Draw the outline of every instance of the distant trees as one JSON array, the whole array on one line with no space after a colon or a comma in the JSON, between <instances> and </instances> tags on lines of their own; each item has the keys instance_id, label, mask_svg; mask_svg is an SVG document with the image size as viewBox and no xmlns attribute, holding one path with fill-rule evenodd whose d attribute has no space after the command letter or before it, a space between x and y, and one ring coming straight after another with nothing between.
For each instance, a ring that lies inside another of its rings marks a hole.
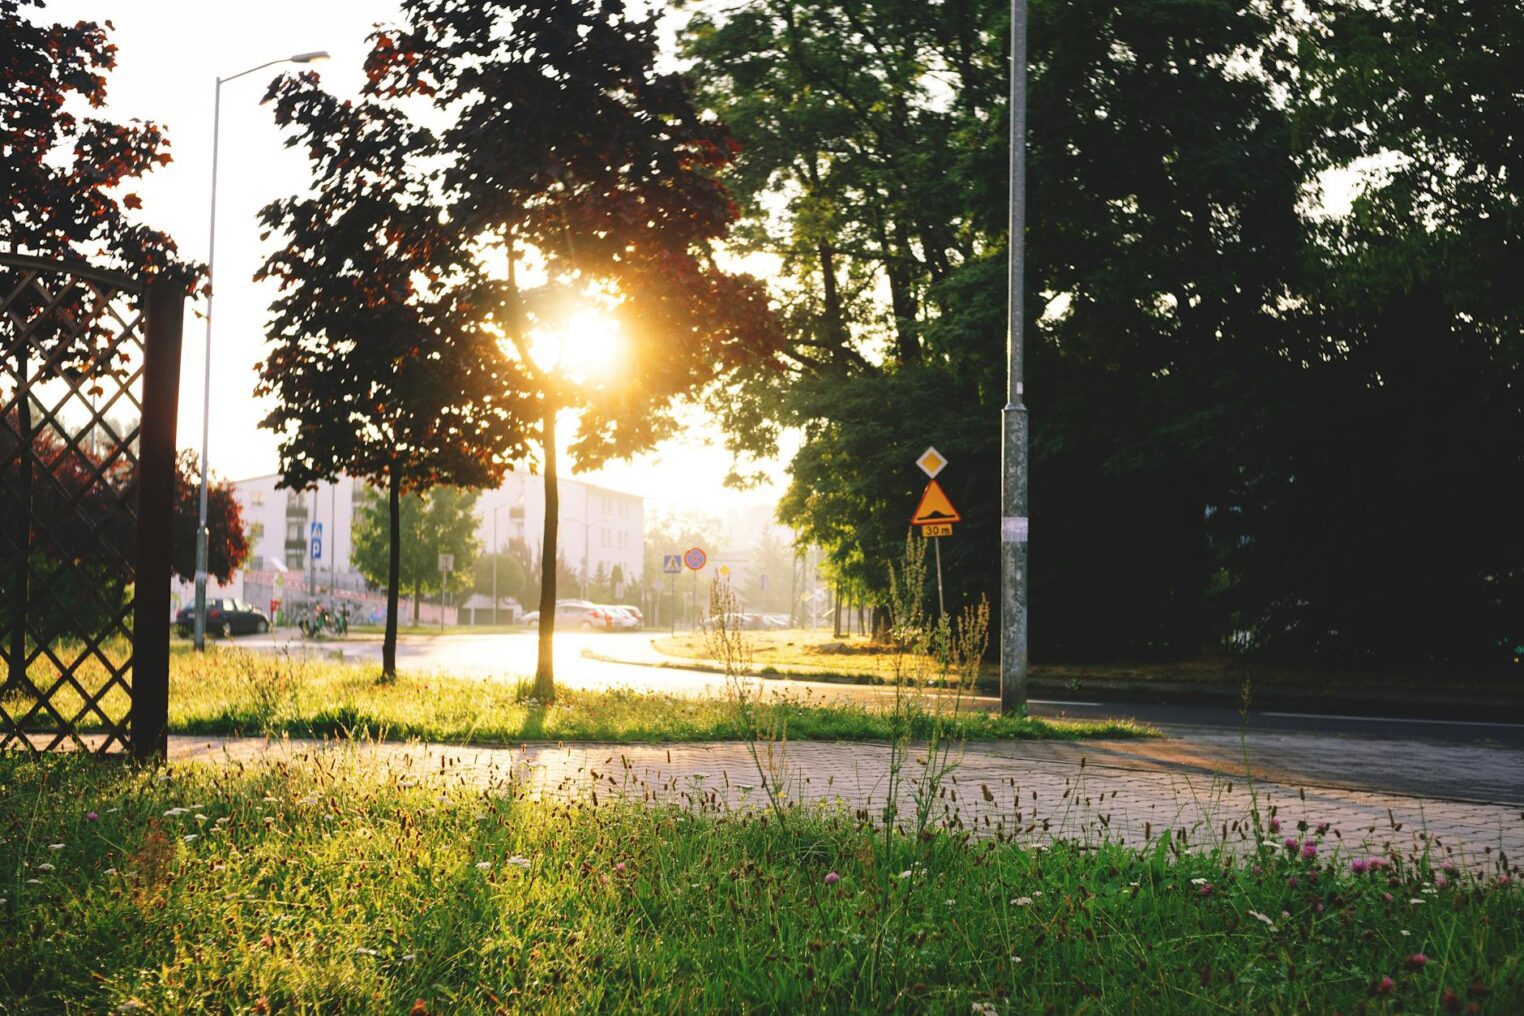
<instances>
[{"instance_id":1,"label":"distant trees","mask_svg":"<svg viewBox=\"0 0 1524 1016\"><path fill-rule=\"evenodd\" d=\"M413 620L416 625L421 595L471 588L481 546L476 536L478 491L439 485L425 494L414 492L401 496L397 514L401 552L397 560L399 589L412 590ZM378 586L386 584L391 570L392 518L390 499L366 488L361 495L353 531L355 568L369 581ZM440 554L452 554L455 568L447 575L442 575L438 566Z\"/></svg>"}]
</instances>

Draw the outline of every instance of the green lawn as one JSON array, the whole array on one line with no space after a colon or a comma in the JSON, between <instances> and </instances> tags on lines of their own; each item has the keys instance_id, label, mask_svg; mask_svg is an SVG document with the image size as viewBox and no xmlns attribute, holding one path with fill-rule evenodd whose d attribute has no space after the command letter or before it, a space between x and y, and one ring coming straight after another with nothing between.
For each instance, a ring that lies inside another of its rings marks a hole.
<instances>
[{"instance_id":1,"label":"green lawn","mask_svg":"<svg viewBox=\"0 0 1524 1016\"><path fill-rule=\"evenodd\" d=\"M307 660L230 649L202 655L177 651L171 658L170 727L172 733L410 738L461 743L514 743L529 740L633 742L658 742L742 739L758 727L744 724L728 701L629 691L562 691L554 705L546 707L527 699L525 686L489 680L403 674L395 683L379 684L374 669L327 661ZM893 734L888 708L818 703L799 695L788 695L760 708L758 721L769 730L778 725L793 740L884 740ZM1150 736L1153 728L1127 721L1008 718L976 710L953 719L949 735L973 740ZM911 711L911 736L928 736L934 718L929 706ZM116 716L127 708L126 696L113 690L102 702L107 715ZM88 688L101 677L88 668L80 674ZM70 716L78 700L65 695L60 706ZM23 704L19 699L6 703L13 716Z\"/></svg>"},{"instance_id":2,"label":"green lawn","mask_svg":"<svg viewBox=\"0 0 1524 1016\"><path fill-rule=\"evenodd\" d=\"M1516 1013L1524 1006L1524 893L1517 885L1396 861L1390 869L1356 875L1328 838L1314 861L1273 849L1241 862L1223 854L1175 854L1164 839L1151 849L1055 847L1041 852L944 834L886 839L844 813L792 811L789 822L625 804L590 807L530 802L505 785L493 791L399 778L338 751L246 768L181 765L140 770L79 757L0 758L0 1010L9 1012L644 1013L825 1012L1066 1013L1463 1012Z\"/></svg>"}]
</instances>

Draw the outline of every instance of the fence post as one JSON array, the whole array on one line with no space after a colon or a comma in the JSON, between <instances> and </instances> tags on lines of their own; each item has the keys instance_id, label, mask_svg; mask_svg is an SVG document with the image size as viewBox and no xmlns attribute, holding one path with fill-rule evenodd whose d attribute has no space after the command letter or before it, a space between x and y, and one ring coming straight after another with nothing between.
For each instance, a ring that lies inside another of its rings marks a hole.
<instances>
[{"instance_id":1,"label":"fence post","mask_svg":"<svg viewBox=\"0 0 1524 1016\"><path fill-rule=\"evenodd\" d=\"M138 496L138 535L134 598L133 681L130 711L131 753L139 761L166 755L167 737L170 608L169 598L175 489L175 457L184 289L158 278L146 286L147 332L145 343Z\"/></svg>"}]
</instances>

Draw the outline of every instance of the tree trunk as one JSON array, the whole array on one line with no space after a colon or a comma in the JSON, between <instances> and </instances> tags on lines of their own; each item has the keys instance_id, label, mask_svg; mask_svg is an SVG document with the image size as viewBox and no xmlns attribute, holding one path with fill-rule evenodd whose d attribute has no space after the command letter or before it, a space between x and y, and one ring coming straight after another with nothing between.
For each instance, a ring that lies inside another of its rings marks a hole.
<instances>
[{"instance_id":1,"label":"tree trunk","mask_svg":"<svg viewBox=\"0 0 1524 1016\"><path fill-rule=\"evenodd\" d=\"M383 645L383 679L390 680L396 677L396 654L398 631L398 608L400 572L400 472L394 463L388 481L389 545L386 624Z\"/></svg>"},{"instance_id":2,"label":"tree trunk","mask_svg":"<svg viewBox=\"0 0 1524 1016\"><path fill-rule=\"evenodd\" d=\"M557 553L559 497L556 470L556 442L555 427L557 410L548 392L542 419L542 443L544 450L545 515L543 528L538 656L533 691L534 697L541 702L552 702L555 696L553 650L553 640L556 609Z\"/></svg>"},{"instance_id":3,"label":"tree trunk","mask_svg":"<svg viewBox=\"0 0 1524 1016\"><path fill-rule=\"evenodd\" d=\"M9 667L3 691L9 694L20 689L36 690L30 688L25 661L27 620L29 604L29 559L34 457L30 396L27 374L27 349L24 342L17 353L18 379L17 409L19 429L18 444L19 471L18 512L14 522L13 538L17 554L12 582L12 597L9 639Z\"/></svg>"},{"instance_id":4,"label":"tree trunk","mask_svg":"<svg viewBox=\"0 0 1524 1016\"><path fill-rule=\"evenodd\" d=\"M841 639L842 635L842 615L841 592L841 583L839 578L835 584L835 594L833 598L833 638Z\"/></svg>"}]
</instances>

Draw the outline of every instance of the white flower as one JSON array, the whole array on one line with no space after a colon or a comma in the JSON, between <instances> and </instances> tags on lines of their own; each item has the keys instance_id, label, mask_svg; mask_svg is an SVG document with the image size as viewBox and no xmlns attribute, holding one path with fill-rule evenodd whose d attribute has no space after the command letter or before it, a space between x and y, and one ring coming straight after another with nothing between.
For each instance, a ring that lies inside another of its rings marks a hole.
<instances>
[{"instance_id":1,"label":"white flower","mask_svg":"<svg viewBox=\"0 0 1524 1016\"><path fill-rule=\"evenodd\" d=\"M357 955L374 956L378 955L377 950L364 947L358 947L354 950Z\"/></svg>"},{"instance_id":2,"label":"white flower","mask_svg":"<svg viewBox=\"0 0 1524 1016\"><path fill-rule=\"evenodd\" d=\"M48 849L55 851L62 851L65 847L65 843L52 843L54 844L49 844Z\"/></svg>"},{"instance_id":3,"label":"white flower","mask_svg":"<svg viewBox=\"0 0 1524 1016\"><path fill-rule=\"evenodd\" d=\"M116 806L108 809L106 809L106 814L118 813L122 810L120 806Z\"/></svg>"},{"instance_id":4,"label":"white flower","mask_svg":"<svg viewBox=\"0 0 1524 1016\"><path fill-rule=\"evenodd\" d=\"M176 807L165 811L162 817L176 817L187 813L188 809L180 807Z\"/></svg>"},{"instance_id":5,"label":"white flower","mask_svg":"<svg viewBox=\"0 0 1524 1016\"><path fill-rule=\"evenodd\" d=\"M1017 955L1012 955L1009 959L1015 964L1021 964L1023 961L1021 957Z\"/></svg>"},{"instance_id":6,"label":"white flower","mask_svg":"<svg viewBox=\"0 0 1524 1016\"><path fill-rule=\"evenodd\" d=\"M1275 926L1273 920L1266 915L1252 909L1248 911L1249 915L1262 922L1273 930Z\"/></svg>"},{"instance_id":7,"label":"white flower","mask_svg":"<svg viewBox=\"0 0 1524 1016\"><path fill-rule=\"evenodd\" d=\"M998 1016L998 1011L993 1004L986 1002L973 1002L971 1008L972 1016Z\"/></svg>"},{"instance_id":8,"label":"white flower","mask_svg":"<svg viewBox=\"0 0 1524 1016\"><path fill-rule=\"evenodd\" d=\"M1011 905L1024 907L1033 903L1033 898L1023 896L1010 900Z\"/></svg>"},{"instance_id":9,"label":"white flower","mask_svg":"<svg viewBox=\"0 0 1524 1016\"><path fill-rule=\"evenodd\" d=\"M899 878L902 880L910 878L912 875L912 870L907 870L900 873Z\"/></svg>"},{"instance_id":10,"label":"white flower","mask_svg":"<svg viewBox=\"0 0 1524 1016\"><path fill-rule=\"evenodd\" d=\"M194 841L198 838L198 834L187 834L182 837L183 842L189 843Z\"/></svg>"},{"instance_id":11,"label":"white flower","mask_svg":"<svg viewBox=\"0 0 1524 1016\"><path fill-rule=\"evenodd\" d=\"M481 861L476 863L475 867L480 870L489 870L492 866L490 861Z\"/></svg>"},{"instance_id":12,"label":"white flower","mask_svg":"<svg viewBox=\"0 0 1524 1016\"><path fill-rule=\"evenodd\" d=\"M1408 901L1411 905L1420 905L1426 902L1426 901L1420 898L1413 898Z\"/></svg>"},{"instance_id":13,"label":"white flower","mask_svg":"<svg viewBox=\"0 0 1524 1016\"><path fill-rule=\"evenodd\" d=\"M7 898L0 898L0 907L3 907L7 902Z\"/></svg>"},{"instance_id":14,"label":"white flower","mask_svg":"<svg viewBox=\"0 0 1524 1016\"><path fill-rule=\"evenodd\" d=\"M1207 879L1203 878L1192 878L1189 882L1193 885L1199 886L1207 884Z\"/></svg>"},{"instance_id":15,"label":"white flower","mask_svg":"<svg viewBox=\"0 0 1524 1016\"><path fill-rule=\"evenodd\" d=\"M1399 931L1400 934L1405 937L1409 937L1411 935L1410 931L1404 929Z\"/></svg>"},{"instance_id":16,"label":"white flower","mask_svg":"<svg viewBox=\"0 0 1524 1016\"><path fill-rule=\"evenodd\" d=\"M1428 887L1420 890L1423 894L1429 895L1433 895L1439 892L1438 888Z\"/></svg>"},{"instance_id":17,"label":"white flower","mask_svg":"<svg viewBox=\"0 0 1524 1016\"><path fill-rule=\"evenodd\" d=\"M44 883L38 879L33 878L26 880L26 884L31 885L41 885Z\"/></svg>"},{"instance_id":18,"label":"white flower","mask_svg":"<svg viewBox=\"0 0 1524 1016\"><path fill-rule=\"evenodd\" d=\"M104 870L103 874L110 876L114 876L118 873L116 868L112 867Z\"/></svg>"},{"instance_id":19,"label":"white flower","mask_svg":"<svg viewBox=\"0 0 1524 1016\"><path fill-rule=\"evenodd\" d=\"M404 961L410 961L414 959L416 954L412 953L402 954L401 959Z\"/></svg>"},{"instance_id":20,"label":"white flower","mask_svg":"<svg viewBox=\"0 0 1524 1016\"><path fill-rule=\"evenodd\" d=\"M1033 894L1034 897L1039 897L1043 896L1043 891L1035 891Z\"/></svg>"},{"instance_id":21,"label":"white flower","mask_svg":"<svg viewBox=\"0 0 1524 1016\"><path fill-rule=\"evenodd\" d=\"M55 870L54 865L45 862L39 864L36 866L38 870L46 872L51 872Z\"/></svg>"},{"instance_id":22,"label":"white flower","mask_svg":"<svg viewBox=\"0 0 1524 1016\"><path fill-rule=\"evenodd\" d=\"M955 905L956 900L952 899L947 899L944 901L944 905L951 906Z\"/></svg>"},{"instance_id":23,"label":"white flower","mask_svg":"<svg viewBox=\"0 0 1524 1016\"><path fill-rule=\"evenodd\" d=\"M271 795L266 795L261 799L266 803L273 803L277 802L277 798Z\"/></svg>"},{"instance_id":24,"label":"white flower","mask_svg":"<svg viewBox=\"0 0 1524 1016\"><path fill-rule=\"evenodd\" d=\"M229 817L225 816L218 818L214 824L220 826L229 822Z\"/></svg>"},{"instance_id":25,"label":"white flower","mask_svg":"<svg viewBox=\"0 0 1524 1016\"><path fill-rule=\"evenodd\" d=\"M262 821L266 824L272 824L277 820L272 816L265 816Z\"/></svg>"},{"instance_id":26,"label":"white flower","mask_svg":"<svg viewBox=\"0 0 1524 1016\"><path fill-rule=\"evenodd\" d=\"M529 859L521 856L515 856L508 859L506 863L514 866L526 868L530 866L531 863Z\"/></svg>"}]
</instances>

